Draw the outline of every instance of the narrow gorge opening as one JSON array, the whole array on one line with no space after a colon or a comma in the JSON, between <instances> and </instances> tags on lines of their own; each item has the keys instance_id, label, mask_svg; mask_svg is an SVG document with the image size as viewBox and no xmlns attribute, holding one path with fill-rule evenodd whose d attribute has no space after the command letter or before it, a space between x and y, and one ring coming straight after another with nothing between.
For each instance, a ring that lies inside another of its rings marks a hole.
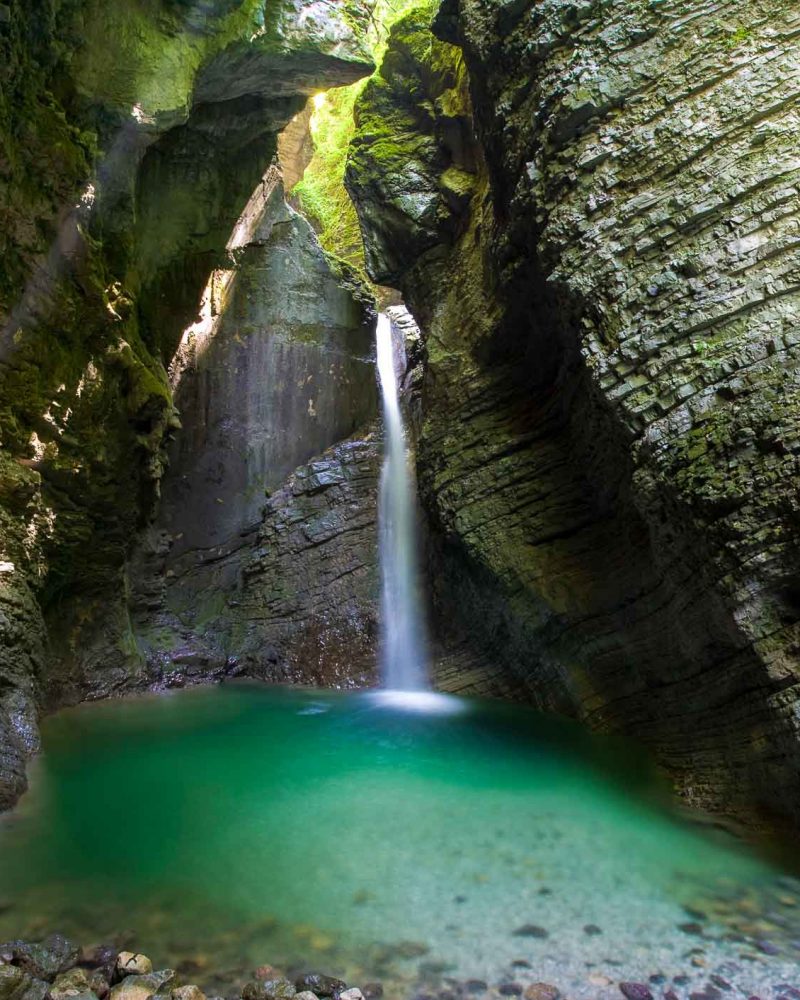
<instances>
[{"instance_id":1,"label":"narrow gorge opening","mask_svg":"<svg viewBox=\"0 0 800 1000\"><path fill-rule=\"evenodd\" d=\"M0 19L0 806L0 1000L498 1000L718 1000L723 996L786 1000L800 995L800 889L794 845L800 808L797 647L798 342L796 132L797 14L786 0L730 4L369 0L6 0Z\"/></svg>"}]
</instances>

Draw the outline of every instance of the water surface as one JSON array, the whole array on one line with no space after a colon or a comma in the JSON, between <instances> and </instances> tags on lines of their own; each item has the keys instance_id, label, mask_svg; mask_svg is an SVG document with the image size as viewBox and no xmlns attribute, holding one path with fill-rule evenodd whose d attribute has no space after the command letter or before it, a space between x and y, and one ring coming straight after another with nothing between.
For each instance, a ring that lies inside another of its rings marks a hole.
<instances>
[{"instance_id":1,"label":"water surface","mask_svg":"<svg viewBox=\"0 0 800 1000\"><path fill-rule=\"evenodd\" d=\"M717 974L747 993L799 980L796 884L719 832L679 821L664 807L663 792L637 749L587 736L575 725L508 706L449 698L420 703L403 698L232 685L79 707L48 719L43 730L45 753L33 767L31 789L17 812L0 823L0 894L9 905L0 915L1 935L38 935L57 928L88 941L126 941L212 990L230 989L263 962L342 973L353 982L383 980L389 997L436 996L471 977L495 984L549 981L571 998L619 997L617 981L664 976L682 998Z\"/></svg>"}]
</instances>

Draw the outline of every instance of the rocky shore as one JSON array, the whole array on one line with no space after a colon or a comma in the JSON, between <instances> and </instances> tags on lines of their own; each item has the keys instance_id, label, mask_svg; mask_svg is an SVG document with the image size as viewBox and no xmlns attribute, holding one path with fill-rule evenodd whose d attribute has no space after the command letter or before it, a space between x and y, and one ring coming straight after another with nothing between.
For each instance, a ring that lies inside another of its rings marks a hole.
<instances>
[{"instance_id":1,"label":"rocky shore","mask_svg":"<svg viewBox=\"0 0 800 1000\"><path fill-rule=\"evenodd\" d=\"M155 970L151 959L142 953L121 951L107 944L82 948L60 934L53 934L41 942L13 941L0 945L0 999L7 1000L152 1000L223 1000L222 996L208 999L201 988L172 969ZM293 972L286 975L271 965L263 965L253 970L253 978L234 993L242 1000L367 1000L383 997L383 985L376 983L368 984L361 988L349 985L341 979L318 972Z\"/></svg>"},{"instance_id":2,"label":"rocky shore","mask_svg":"<svg viewBox=\"0 0 800 1000\"><path fill-rule=\"evenodd\" d=\"M463 980L445 974L446 970L426 960L419 967L427 972L410 992L397 982L366 982L357 987L336 976L317 971L262 965L250 970L246 983L232 974L228 986L206 967L199 976L172 968L156 970L148 955L105 944L82 947L60 934L52 934L39 942L15 940L0 945L0 1000L380 1000L458 1000L518 997L528 1000L569 1000L568 995L551 983L532 981L533 971L530 962L514 962L520 983L512 979L492 985L477 977ZM705 968L707 982L701 986L695 974L705 967L702 948L694 948L691 975L669 977L655 972L643 982L616 981L596 972L588 976L600 997L614 996L632 1000L720 1000L724 997L748 996L750 1000L763 1000L741 985L732 963L716 971ZM764 982L763 996L781 1000L800 1000L800 988L793 982ZM695 921L684 925L684 933L703 937L705 915L698 912ZM520 937L548 938L546 930L528 924L514 933ZM418 959L427 952L426 946L406 941L407 959ZM212 995L191 979L213 983L220 993ZM584 930L589 937L603 934L602 929L590 924ZM767 946L760 949L765 957L776 955L781 949ZM191 963L180 963L187 970Z\"/></svg>"}]
</instances>

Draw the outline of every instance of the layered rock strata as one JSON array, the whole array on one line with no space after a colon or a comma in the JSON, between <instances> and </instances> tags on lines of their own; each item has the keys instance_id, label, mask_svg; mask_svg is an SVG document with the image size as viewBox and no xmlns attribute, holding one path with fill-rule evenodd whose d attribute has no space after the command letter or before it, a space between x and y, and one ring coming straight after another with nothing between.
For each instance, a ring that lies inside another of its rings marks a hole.
<instances>
[{"instance_id":1,"label":"layered rock strata","mask_svg":"<svg viewBox=\"0 0 800 1000\"><path fill-rule=\"evenodd\" d=\"M401 285L425 335L429 360L419 452L419 483L438 546L437 575L440 618L488 674L498 667L537 704L578 715L597 728L627 731L652 745L688 799L701 805L771 822L800 820L798 693L798 309L796 222L799 172L792 146L797 114L797 11L788 2L631 4L446 0L433 29L455 49L429 35L424 8L398 24L379 76L360 101L348 183L358 204L373 278ZM466 144L470 92L476 142Z\"/></svg>"}]
</instances>

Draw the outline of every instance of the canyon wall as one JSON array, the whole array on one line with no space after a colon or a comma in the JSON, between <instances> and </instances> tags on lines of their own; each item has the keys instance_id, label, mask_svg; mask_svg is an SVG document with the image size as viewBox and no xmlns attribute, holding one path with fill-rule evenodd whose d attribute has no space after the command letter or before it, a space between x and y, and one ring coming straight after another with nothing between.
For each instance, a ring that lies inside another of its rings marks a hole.
<instances>
[{"instance_id":1,"label":"canyon wall","mask_svg":"<svg viewBox=\"0 0 800 1000\"><path fill-rule=\"evenodd\" d=\"M755 821L796 822L800 817L798 718L798 337L797 163L792 144L797 123L798 15L790 2L644 3L447 0L439 11L419 7L394 27L386 59L358 103L347 183L359 210L372 277L402 288L425 336L428 359L418 457L419 482L434 542L432 569L442 641L452 650L443 683L458 683L462 656L474 689L511 691L549 709L577 715L594 728L627 732L652 746L688 801Z\"/></svg>"},{"instance_id":2,"label":"canyon wall","mask_svg":"<svg viewBox=\"0 0 800 1000\"><path fill-rule=\"evenodd\" d=\"M374 679L378 582L376 508L380 444L370 429L378 414L374 357L374 307L357 298L323 252L308 223L285 203L281 173L273 166L251 200L252 222L230 268L214 272L210 290L217 307L188 330L171 366L182 426L169 448L158 510L136 554L132 575L133 632L151 680L169 685L245 672L266 679L350 685Z\"/></svg>"},{"instance_id":3,"label":"canyon wall","mask_svg":"<svg viewBox=\"0 0 800 1000\"><path fill-rule=\"evenodd\" d=\"M11 0L0 7L0 476L0 807L12 803L24 787L24 761L37 745L36 714L64 703L148 684L153 674L132 622L132 552L158 504L170 439L182 428L168 372L185 332L203 319L211 275L236 269L240 227L253 223L251 202L276 151L278 134L319 89L353 82L373 69L356 22L345 6L335 9L316 0L201 0L35 0ZM334 277L327 277L335 328L344 309L362 341L368 319ZM365 378L352 412L336 424L337 436L374 411L374 384ZM295 455L286 455L278 480L333 440L321 435Z\"/></svg>"}]
</instances>

